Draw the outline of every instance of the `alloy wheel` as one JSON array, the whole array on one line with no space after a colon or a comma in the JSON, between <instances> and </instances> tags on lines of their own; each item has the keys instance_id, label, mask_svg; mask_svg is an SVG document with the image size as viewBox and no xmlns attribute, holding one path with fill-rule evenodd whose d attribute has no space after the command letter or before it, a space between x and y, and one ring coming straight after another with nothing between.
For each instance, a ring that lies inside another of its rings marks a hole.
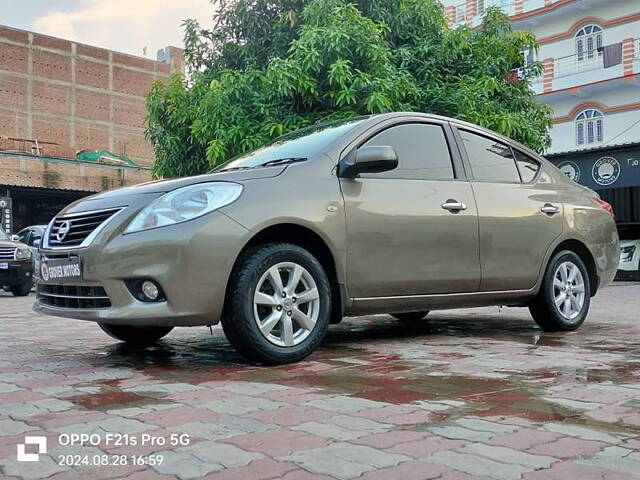
<instances>
[{"instance_id":1,"label":"alloy wheel","mask_svg":"<svg viewBox=\"0 0 640 480\"><path fill-rule=\"evenodd\" d=\"M311 274L299 264L291 262L281 262L269 268L258 281L254 296L253 306L255 321L261 333L269 342L282 347L291 347L300 344L311 334L317 322L320 308L320 297L316 283Z\"/></svg>"},{"instance_id":2,"label":"alloy wheel","mask_svg":"<svg viewBox=\"0 0 640 480\"><path fill-rule=\"evenodd\" d=\"M569 261L565 261L558 266L554 274L553 281L553 295L555 304L558 311L565 319L572 320L579 316L582 310L585 300L585 287L584 278L578 266Z\"/></svg>"}]
</instances>

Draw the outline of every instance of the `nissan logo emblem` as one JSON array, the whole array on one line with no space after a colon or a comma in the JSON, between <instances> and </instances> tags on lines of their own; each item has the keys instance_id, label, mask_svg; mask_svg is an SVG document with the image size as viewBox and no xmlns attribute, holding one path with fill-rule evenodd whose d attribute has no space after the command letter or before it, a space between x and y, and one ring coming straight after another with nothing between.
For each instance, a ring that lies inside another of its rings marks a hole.
<instances>
[{"instance_id":1,"label":"nissan logo emblem","mask_svg":"<svg viewBox=\"0 0 640 480\"><path fill-rule=\"evenodd\" d=\"M59 227L56 233L56 237L59 242L62 242L66 237L70 230L71 226L71 221L64 221Z\"/></svg>"}]
</instances>

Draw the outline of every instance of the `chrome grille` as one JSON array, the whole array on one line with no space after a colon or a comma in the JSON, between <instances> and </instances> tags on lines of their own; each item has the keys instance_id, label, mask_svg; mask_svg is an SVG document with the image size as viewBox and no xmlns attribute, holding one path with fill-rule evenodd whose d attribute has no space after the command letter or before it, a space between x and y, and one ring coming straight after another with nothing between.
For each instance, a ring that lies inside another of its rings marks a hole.
<instances>
[{"instance_id":1,"label":"chrome grille","mask_svg":"<svg viewBox=\"0 0 640 480\"><path fill-rule=\"evenodd\" d=\"M0 247L0 260L14 260L14 253L16 249L15 247Z\"/></svg>"},{"instance_id":2,"label":"chrome grille","mask_svg":"<svg viewBox=\"0 0 640 480\"><path fill-rule=\"evenodd\" d=\"M82 213L65 215L55 218L48 233L47 242L46 246L55 248L74 247L82 246L94 232L115 214L122 209L120 207L106 210L86 212Z\"/></svg>"},{"instance_id":3,"label":"chrome grille","mask_svg":"<svg viewBox=\"0 0 640 480\"><path fill-rule=\"evenodd\" d=\"M107 308L111 306L110 300L106 292L103 287L99 286L67 285L37 284L37 299L43 304L60 308L87 309L92 309Z\"/></svg>"}]
</instances>

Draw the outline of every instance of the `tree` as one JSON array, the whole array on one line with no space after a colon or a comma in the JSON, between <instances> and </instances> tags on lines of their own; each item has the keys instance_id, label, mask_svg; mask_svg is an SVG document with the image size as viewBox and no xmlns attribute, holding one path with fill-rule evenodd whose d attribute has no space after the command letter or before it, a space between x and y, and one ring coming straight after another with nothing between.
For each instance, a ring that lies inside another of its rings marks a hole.
<instances>
[{"instance_id":1,"label":"tree","mask_svg":"<svg viewBox=\"0 0 640 480\"><path fill-rule=\"evenodd\" d=\"M550 143L551 113L549 107L535 99L528 81L542 72L539 63L525 67L522 50L538 48L535 38L531 32L513 31L506 15L497 7L487 9L482 26L475 30L465 26L448 29L441 4L435 0L292 0L214 0L213 29L205 29L192 20L184 22L188 74L186 79L174 72L167 83L155 83L147 99L147 134L153 145L156 157L154 173L158 178L203 173L229 158L265 144L281 134L321 121L363 114L396 111L423 111L459 118L493 129L542 152Z\"/></svg>"}]
</instances>

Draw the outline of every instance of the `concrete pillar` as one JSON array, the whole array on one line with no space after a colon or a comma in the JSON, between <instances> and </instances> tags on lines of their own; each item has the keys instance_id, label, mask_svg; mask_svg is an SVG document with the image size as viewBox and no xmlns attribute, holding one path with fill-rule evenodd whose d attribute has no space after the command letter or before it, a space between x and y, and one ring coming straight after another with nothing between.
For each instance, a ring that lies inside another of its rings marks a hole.
<instances>
[{"instance_id":1,"label":"concrete pillar","mask_svg":"<svg viewBox=\"0 0 640 480\"><path fill-rule=\"evenodd\" d=\"M447 20L448 25L450 28L454 25L455 21L455 7L453 6L447 6L445 9L445 13Z\"/></svg>"},{"instance_id":2,"label":"concrete pillar","mask_svg":"<svg viewBox=\"0 0 640 480\"><path fill-rule=\"evenodd\" d=\"M544 71L543 76L543 93L547 93L553 90L554 63L554 58L548 58L543 60Z\"/></svg>"},{"instance_id":3,"label":"concrete pillar","mask_svg":"<svg viewBox=\"0 0 640 480\"><path fill-rule=\"evenodd\" d=\"M473 18L475 17L476 13L476 0L466 0L466 19L467 23L469 26L473 26Z\"/></svg>"},{"instance_id":4,"label":"concrete pillar","mask_svg":"<svg viewBox=\"0 0 640 480\"><path fill-rule=\"evenodd\" d=\"M623 55L624 75L628 76L633 74L633 64L635 55L634 48L634 38L627 38L623 40Z\"/></svg>"}]
</instances>

